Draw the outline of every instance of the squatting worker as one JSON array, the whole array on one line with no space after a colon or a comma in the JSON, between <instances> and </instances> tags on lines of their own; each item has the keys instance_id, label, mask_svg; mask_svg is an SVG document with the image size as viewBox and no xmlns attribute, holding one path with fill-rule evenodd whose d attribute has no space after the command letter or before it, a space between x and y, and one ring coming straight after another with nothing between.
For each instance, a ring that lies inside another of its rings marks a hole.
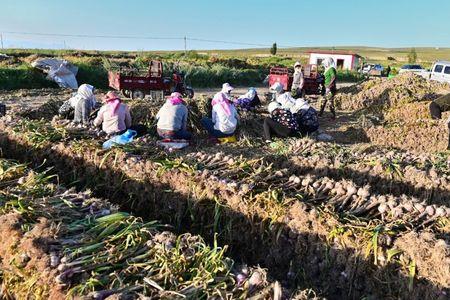
<instances>
[{"instance_id":1,"label":"squatting worker","mask_svg":"<svg viewBox=\"0 0 450 300\"><path fill-rule=\"evenodd\" d=\"M431 102L429 107L430 111L430 116L431 114L432 119L441 119L442 117L442 113L446 111L450 111L450 94L449 94L442 96ZM449 129L449 136L447 149L450 150L450 117L447 123L447 125Z\"/></svg>"},{"instance_id":2,"label":"squatting worker","mask_svg":"<svg viewBox=\"0 0 450 300\"><path fill-rule=\"evenodd\" d=\"M270 87L270 91L276 94L276 99L274 102L278 103L282 109L287 110L293 115L296 120L300 133L304 135L309 134L315 131L319 128L319 124L316 110L313 108L302 98L294 99L289 92L284 92L282 83L277 82ZM274 108L274 104L271 104L271 108Z\"/></svg>"},{"instance_id":3,"label":"squatting worker","mask_svg":"<svg viewBox=\"0 0 450 300\"><path fill-rule=\"evenodd\" d=\"M243 95L239 96L234 102L237 108L238 107L239 107L244 110L252 110L256 108L257 106L261 105L261 102L257 93L257 92L256 88L250 87L247 92Z\"/></svg>"},{"instance_id":4,"label":"squatting worker","mask_svg":"<svg viewBox=\"0 0 450 300\"><path fill-rule=\"evenodd\" d=\"M282 107L284 109L289 109L295 105L295 100L292 96L290 92L286 92L285 93L283 85L279 82L275 82L270 88L270 92L275 94L275 101L279 103Z\"/></svg>"},{"instance_id":5,"label":"squatting worker","mask_svg":"<svg viewBox=\"0 0 450 300\"><path fill-rule=\"evenodd\" d=\"M317 112L314 108L310 106L308 102L301 98L297 99L295 104L290 110L296 120L298 124L301 135L307 135L312 133L319 129L319 121L318 117Z\"/></svg>"},{"instance_id":6,"label":"squatting worker","mask_svg":"<svg viewBox=\"0 0 450 300\"><path fill-rule=\"evenodd\" d=\"M263 129L264 127L264 137L267 142L271 142L273 134L279 137L284 138L295 135L300 129L296 119L289 109L283 108L279 102L274 101L268 104L268 110L271 116L264 119Z\"/></svg>"},{"instance_id":7,"label":"squatting worker","mask_svg":"<svg viewBox=\"0 0 450 300\"><path fill-rule=\"evenodd\" d=\"M122 103L121 100L115 92L111 91L106 94L104 101L104 105L100 109L96 118L93 125L98 126L102 125L102 130L108 135L118 135L124 133L127 129L131 127L131 122L132 122L130 113L129 108L126 104Z\"/></svg>"},{"instance_id":8,"label":"squatting worker","mask_svg":"<svg viewBox=\"0 0 450 300\"><path fill-rule=\"evenodd\" d=\"M74 111L74 116L73 123L79 124L88 125L91 111L99 105L95 99L94 90L94 86L87 84L82 84L78 89L76 94L63 104L59 109L59 114L67 119L71 112Z\"/></svg>"},{"instance_id":9,"label":"squatting worker","mask_svg":"<svg viewBox=\"0 0 450 300\"><path fill-rule=\"evenodd\" d=\"M334 66L334 61L332 58L328 58L323 61L325 69L324 78L325 76L325 88L326 90L325 95L322 99L322 103L320 109L319 116L322 116L326 106L329 102L330 111L334 120L336 118L334 99L337 90L336 85L336 78L337 72Z\"/></svg>"},{"instance_id":10,"label":"squatting worker","mask_svg":"<svg viewBox=\"0 0 450 300\"><path fill-rule=\"evenodd\" d=\"M293 81L291 91L292 97L297 98L304 96L303 95L304 81L304 75L302 71L302 67L301 63L297 61L294 65L294 70Z\"/></svg>"},{"instance_id":11,"label":"squatting worker","mask_svg":"<svg viewBox=\"0 0 450 300\"><path fill-rule=\"evenodd\" d=\"M238 119L238 114L236 109L232 102L231 92L234 88L228 83L224 83L220 92L216 93L211 102L212 108L212 119L206 117L202 118L201 122L204 128L208 131L209 135L215 138L223 138L233 136L237 127L239 118Z\"/></svg>"},{"instance_id":12,"label":"squatting worker","mask_svg":"<svg viewBox=\"0 0 450 300\"><path fill-rule=\"evenodd\" d=\"M178 92L173 92L163 105L158 112L156 116L157 122L157 131L159 136L164 139L184 139L188 140L192 137L191 133L187 131L188 110L183 99L182 100L182 95Z\"/></svg>"}]
</instances>

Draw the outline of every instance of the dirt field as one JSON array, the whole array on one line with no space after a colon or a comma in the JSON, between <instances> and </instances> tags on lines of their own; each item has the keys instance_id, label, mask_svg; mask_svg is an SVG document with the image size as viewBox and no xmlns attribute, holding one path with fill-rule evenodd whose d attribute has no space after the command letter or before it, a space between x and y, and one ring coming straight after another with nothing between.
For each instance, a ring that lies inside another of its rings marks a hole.
<instances>
[{"instance_id":1,"label":"dirt field","mask_svg":"<svg viewBox=\"0 0 450 300\"><path fill-rule=\"evenodd\" d=\"M316 136L279 140L267 145L260 136L265 107L256 112L242 112L238 143L221 145L209 144L198 120L207 112L206 98L201 94L211 94L217 90L198 90L196 98L188 103L190 108L190 129L198 138L189 148L179 151L165 151L158 147L156 137L150 134L139 138L129 146L103 150L95 131L69 127L64 121L53 118L59 104L69 96L68 92L57 90L25 90L0 93L0 100L11 108L0 121L0 145L3 157L36 166L58 176L57 184L76 187L80 192L90 188L93 196L105 199L118 210L128 212L146 222L153 220L169 225L175 235L191 234L200 236L213 250L216 245L229 248L225 254L239 265L246 264L255 275L245 275L243 280L249 284L258 276L257 287L235 285L244 276L241 269L214 269L212 282L224 284L195 286L203 293L245 299L252 292L262 299L448 299L450 291L450 166L447 147L447 127L444 120L437 121L429 119L427 107L430 101L450 91L447 85L431 83L412 75L372 81L355 86L342 86L336 99L339 108L337 119L333 120L327 115L320 119L322 132L334 137L332 142L317 141ZM68 233L63 221L59 227L55 214L46 215L47 221L38 219L23 204L11 211L0 196L5 246L0 248L1 266L14 271L0 274L3 295L30 296L18 283L22 281L37 286L35 296L56 298L71 291L80 297L107 291L116 295L138 295L126 273L116 272L122 283L118 285L108 268L121 261L106 261L96 273L83 268L63 286L56 285L55 280L66 273L51 265L50 258L75 250L60 243ZM185 294L181 280L191 281L194 268L186 268L181 278L171 277L170 282L148 273L158 285L139 280L144 295L162 298L170 290ZM130 105L135 123L152 124L157 106L131 100ZM12 253L15 248L33 253L25 276L11 261L20 251ZM9 194L17 194L17 177L0 177L0 187L8 187ZM49 280L34 280L36 270L45 270ZM39 247L31 242L44 237L52 247ZM48 193L39 192L41 196L32 198L29 203L41 203ZM28 191L42 191L43 185L35 184L29 186ZM82 253L70 258L81 265ZM118 243L103 250L115 253ZM149 260L144 260L150 269L157 267ZM237 88L235 94L245 93L245 89ZM91 241L80 232L81 241ZM258 88L260 95L267 89ZM97 281L108 282L102 287ZM128 274L135 274L130 266Z\"/></svg>"}]
</instances>

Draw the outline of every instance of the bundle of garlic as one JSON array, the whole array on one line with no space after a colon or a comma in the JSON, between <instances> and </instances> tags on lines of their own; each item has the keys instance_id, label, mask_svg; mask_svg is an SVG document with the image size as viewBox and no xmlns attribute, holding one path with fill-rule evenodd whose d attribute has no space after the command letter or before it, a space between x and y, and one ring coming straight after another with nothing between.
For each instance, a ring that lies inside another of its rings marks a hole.
<instances>
[{"instance_id":1,"label":"bundle of garlic","mask_svg":"<svg viewBox=\"0 0 450 300\"><path fill-rule=\"evenodd\" d=\"M202 164L205 168L198 173L203 177L218 183L224 183L229 189L242 195L255 188L262 191L268 188L281 190L287 195L296 195L300 193L306 195L305 199L311 203L325 204L333 207L336 211L360 217L380 217L387 221L401 220L421 226L430 225L440 217L450 217L450 209L445 206L427 205L419 201L416 197L385 195L372 192L369 185L360 186L349 180L334 180L328 177L320 177L309 174L298 176L291 170L285 168L276 170L271 167L264 168L264 161L260 161L246 177L235 180L231 174L237 174L229 171L235 168L238 173L243 171L238 167L246 160L241 157L235 159L221 152L214 154L208 154L201 152L188 154L188 159L192 159L198 163Z\"/></svg>"}]
</instances>

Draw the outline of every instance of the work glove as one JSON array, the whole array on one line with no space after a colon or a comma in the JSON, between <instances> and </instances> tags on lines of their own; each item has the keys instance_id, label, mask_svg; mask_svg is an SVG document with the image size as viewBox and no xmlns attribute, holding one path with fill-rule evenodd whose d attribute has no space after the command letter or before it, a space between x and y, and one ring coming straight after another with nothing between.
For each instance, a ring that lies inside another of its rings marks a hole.
<instances>
[{"instance_id":1,"label":"work glove","mask_svg":"<svg viewBox=\"0 0 450 300\"><path fill-rule=\"evenodd\" d=\"M331 93L331 92L330 88L326 88L326 90L325 94L327 95Z\"/></svg>"}]
</instances>

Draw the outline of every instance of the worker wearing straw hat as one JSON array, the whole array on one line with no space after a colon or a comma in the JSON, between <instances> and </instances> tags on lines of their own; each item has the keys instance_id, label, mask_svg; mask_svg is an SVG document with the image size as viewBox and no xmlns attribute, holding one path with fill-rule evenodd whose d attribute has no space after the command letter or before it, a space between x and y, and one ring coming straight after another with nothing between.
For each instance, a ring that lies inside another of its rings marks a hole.
<instances>
[{"instance_id":1,"label":"worker wearing straw hat","mask_svg":"<svg viewBox=\"0 0 450 300\"><path fill-rule=\"evenodd\" d=\"M294 70L293 81L291 91L292 97L297 98L302 97L302 95L304 84L304 78L302 70L302 66L300 62L297 61L294 65Z\"/></svg>"}]
</instances>

